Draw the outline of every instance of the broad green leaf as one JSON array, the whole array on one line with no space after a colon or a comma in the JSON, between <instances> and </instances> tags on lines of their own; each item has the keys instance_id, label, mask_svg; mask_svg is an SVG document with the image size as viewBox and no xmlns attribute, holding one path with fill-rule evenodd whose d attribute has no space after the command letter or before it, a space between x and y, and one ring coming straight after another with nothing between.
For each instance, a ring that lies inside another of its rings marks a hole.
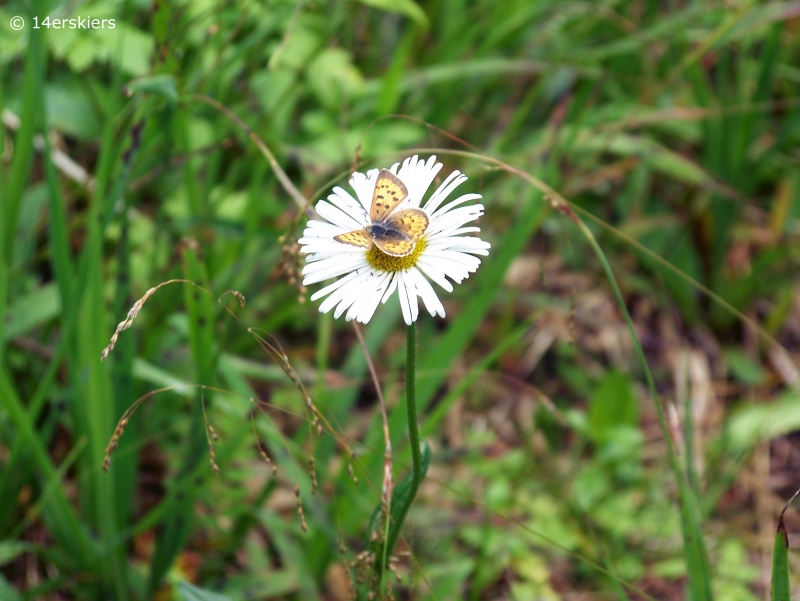
<instances>
[{"instance_id":1,"label":"broad green leaf","mask_svg":"<svg viewBox=\"0 0 800 601\"><path fill-rule=\"evenodd\" d=\"M322 46L323 42L312 21L307 20L300 16L295 27L285 35L287 36L271 56L268 65L270 71L282 68L299 71L305 67L315 52Z\"/></svg>"},{"instance_id":2,"label":"broad green leaf","mask_svg":"<svg viewBox=\"0 0 800 601\"><path fill-rule=\"evenodd\" d=\"M602 444L608 441L614 430L622 426L635 426L638 421L639 412L638 403L633 393L630 380L626 374L612 369L603 378L594 394L590 397L588 414L589 418L589 435L597 442Z\"/></svg>"},{"instance_id":3,"label":"broad green leaf","mask_svg":"<svg viewBox=\"0 0 800 601\"><path fill-rule=\"evenodd\" d=\"M426 28L429 26L429 21L427 16L420 6L412 0L358 0L363 4L376 8L392 12L396 12L407 16L413 20L419 25Z\"/></svg>"},{"instance_id":4,"label":"broad green leaf","mask_svg":"<svg viewBox=\"0 0 800 601\"><path fill-rule=\"evenodd\" d=\"M184 601L234 601L229 597L219 593L198 587L186 582L180 582L177 586L180 593Z\"/></svg>"},{"instance_id":5,"label":"broad green leaf","mask_svg":"<svg viewBox=\"0 0 800 601\"><path fill-rule=\"evenodd\" d=\"M25 47L27 35L24 28L20 30L14 30L10 25L12 17L16 15L12 12L4 10L0 10L0 67L9 63L20 55Z\"/></svg>"},{"instance_id":6,"label":"broad green leaf","mask_svg":"<svg viewBox=\"0 0 800 601\"><path fill-rule=\"evenodd\" d=\"M250 85L256 97L265 110L270 113L279 110L281 106L285 103L292 88L296 84L297 76L295 72L288 68L283 68L279 69L259 71L252 76L250 80Z\"/></svg>"},{"instance_id":7,"label":"broad green leaf","mask_svg":"<svg viewBox=\"0 0 800 601\"><path fill-rule=\"evenodd\" d=\"M98 57L94 42L90 37L84 36L80 36L69 46L66 52L66 59L72 71L81 72L88 68Z\"/></svg>"},{"instance_id":8,"label":"broad green leaf","mask_svg":"<svg viewBox=\"0 0 800 601\"><path fill-rule=\"evenodd\" d=\"M189 398L195 397L195 392L188 382L177 377L172 373L162 369L155 365L141 358L138 357L133 360L132 372L136 378L149 383L157 387L174 387L173 393Z\"/></svg>"},{"instance_id":9,"label":"broad green leaf","mask_svg":"<svg viewBox=\"0 0 800 601\"><path fill-rule=\"evenodd\" d=\"M118 18L115 29L103 29L97 30L98 45L103 55L118 66L124 72L133 76L142 76L149 72L152 55L156 44L152 36L123 22Z\"/></svg>"},{"instance_id":10,"label":"broad green leaf","mask_svg":"<svg viewBox=\"0 0 800 601\"><path fill-rule=\"evenodd\" d=\"M0 599L3 599L5 601L22 601L22 597L15 589L2 573L0 573Z\"/></svg>"},{"instance_id":11,"label":"broad green leaf","mask_svg":"<svg viewBox=\"0 0 800 601\"><path fill-rule=\"evenodd\" d=\"M0 567L23 553L30 552L36 549L35 545L23 541L5 540L0 543Z\"/></svg>"},{"instance_id":12,"label":"broad green leaf","mask_svg":"<svg viewBox=\"0 0 800 601\"><path fill-rule=\"evenodd\" d=\"M131 93L135 93L144 92L157 94L165 97L172 101L178 101L178 96L177 85L175 79L172 75L154 75L135 79L127 84L126 89Z\"/></svg>"},{"instance_id":13,"label":"broad green leaf","mask_svg":"<svg viewBox=\"0 0 800 601\"><path fill-rule=\"evenodd\" d=\"M94 107L90 98L86 93L85 89L81 87L78 81L73 80L68 82L60 82L47 87L45 96L48 119L49 123L59 131L88 140L98 136L100 132L100 124Z\"/></svg>"},{"instance_id":14,"label":"broad green leaf","mask_svg":"<svg viewBox=\"0 0 800 601\"><path fill-rule=\"evenodd\" d=\"M58 287L54 282L35 289L29 294L16 301L8 310L2 330L2 339L7 340L26 333L35 327L51 320L61 313L61 302Z\"/></svg>"},{"instance_id":15,"label":"broad green leaf","mask_svg":"<svg viewBox=\"0 0 800 601\"><path fill-rule=\"evenodd\" d=\"M730 444L735 449L748 449L760 441L772 439L787 434L800 428L800 394L796 391L789 391L780 397L778 401L770 403L761 403L749 405L734 412L728 422L727 432Z\"/></svg>"},{"instance_id":16,"label":"broad green leaf","mask_svg":"<svg viewBox=\"0 0 800 601\"><path fill-rule=\"evenodd\" d=\"M742 383L748 385L756 385L764 381L765 373L761 366L738 349L732 348L724 350L725 360L732 376Z\"/></svg>"},{"instance_id":17,"label":"broad green leaf","mask_svg":"<svg viewBox=\"0 0 800 601\"><path fill-rule=\"evenodd\" d=\"M327 48L316 56L309 66L307 72L307 79L308 83L320 102L329 109L339 109L344 102L360 94L363 89L364 80L358 68L353 64L351 54L341 48Z\"/></svg>"}]
</instances>

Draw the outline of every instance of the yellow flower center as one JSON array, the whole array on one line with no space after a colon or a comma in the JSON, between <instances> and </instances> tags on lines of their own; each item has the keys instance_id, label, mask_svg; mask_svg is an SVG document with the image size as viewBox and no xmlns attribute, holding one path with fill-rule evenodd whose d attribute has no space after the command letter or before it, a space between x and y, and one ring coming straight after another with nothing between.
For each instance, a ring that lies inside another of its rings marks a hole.
<instances>
[{"instance_id":1,"label":"yellow flower center","mask_svg":"<svg viewBox=\"0 0 800 601\"><path fill-rule=\"evenodd\" d=\"M367 259L370 265L377 270L385 272L397 272L406 270L414 266L426 247L425 237L421 237L417 242L414 248L410 254L403 256L392 256L385 253L373 244L371 248L367 251Z\"/></svg>"}]
</instances>

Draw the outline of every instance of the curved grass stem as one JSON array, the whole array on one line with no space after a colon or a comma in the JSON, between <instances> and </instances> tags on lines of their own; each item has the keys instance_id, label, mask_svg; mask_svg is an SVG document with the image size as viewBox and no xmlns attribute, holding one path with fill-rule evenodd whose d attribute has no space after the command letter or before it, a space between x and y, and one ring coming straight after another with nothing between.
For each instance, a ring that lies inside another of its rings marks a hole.
<instances>
[{"instance_id":1,"label":"curved grass stem","mask_svg":"<svg viewBox=\"0 0 800 601\"><path fill-rule=\"evenodd\" d=\"M660 400L654 380L631 318L610 265L603 251L592 233L583 221L576 218L574 221L594 252L600 262L632 338L635 353L641 366L645 380L655 405L659 423L666 444L668 460L677 480L682 516L682 524L684 539L684 553L687 564L692 599L710 601L713 597L711 586L711 575L709 561L700 525L701 519L697 496L700 491L693 490L685 472L681 468L674 446L664 410Z\"/></svg>"}]
</instances>

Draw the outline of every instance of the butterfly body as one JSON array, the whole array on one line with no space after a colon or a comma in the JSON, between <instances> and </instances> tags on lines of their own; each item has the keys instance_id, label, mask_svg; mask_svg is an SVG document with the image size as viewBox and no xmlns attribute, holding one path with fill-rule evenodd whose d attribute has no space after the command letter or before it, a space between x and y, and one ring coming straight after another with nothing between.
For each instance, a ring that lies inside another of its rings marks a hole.
<instances>
[{"instance_id":1,"label":"butterfly body","mask_svg":"<svg viewBox=\"0 0 800 601\"><path fill-rule=\"evenodd\" d=\"M400 257L408 255L413 251L417 242L428 227L429 221L427 214L419 209L406 209L395 212L396 207L408 197L408 190L401 180L391 172L384 169L378 175L370 209L370 224L362 229L352 231L333 237L338 242L369 249L374 245L388 255Z\"/></svg>"},{"instance_id":2,"label":"butterfly body","mask_svg":"<svg viewBox=\"0 0 800 601\"><path fill-rule=\"evenodd\" d=\"M398 229L392 224L388 222L381 223L375 223L368 226L365 229L372 238L395 240L401 240L410 241L411 237Z\"/></svg>"}]
</instances>

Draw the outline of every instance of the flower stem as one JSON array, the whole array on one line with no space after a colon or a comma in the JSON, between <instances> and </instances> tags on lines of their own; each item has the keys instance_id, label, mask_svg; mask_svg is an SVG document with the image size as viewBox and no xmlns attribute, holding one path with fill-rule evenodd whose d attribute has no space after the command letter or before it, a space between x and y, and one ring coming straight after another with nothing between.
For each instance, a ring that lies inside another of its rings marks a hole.
<instances>
[{"instance_id":1,"label":"flower stem","mask_svg":"<svg viewBox=\"0 0 800 601\"><path fill-rule=\"evenodd\" d=\"M385 567L392 552L408 511L416 495L422 476L422 459L417 418L416 395L416 324L410 324L407 329L407 355L406 378L407 408L408 426L412 457L412 478L409 489L397 514L389 517L394 522L390 524L388 536L384 550L384 554L382 566Z\"/></svg>"},{"instance_id":2,"label":"flower stem","mask_svg":"<svg viewBox=\"0 0 800 601\"><path fill-rule=\"evenodd\" d=\"M406 379L408 424L413 466L413 476L412 487L406 503L405 512L408 509L416 494L421 479L422 467L416 401L416 322L407 327L407 358Z\"/></svg>"}]
</instances>

